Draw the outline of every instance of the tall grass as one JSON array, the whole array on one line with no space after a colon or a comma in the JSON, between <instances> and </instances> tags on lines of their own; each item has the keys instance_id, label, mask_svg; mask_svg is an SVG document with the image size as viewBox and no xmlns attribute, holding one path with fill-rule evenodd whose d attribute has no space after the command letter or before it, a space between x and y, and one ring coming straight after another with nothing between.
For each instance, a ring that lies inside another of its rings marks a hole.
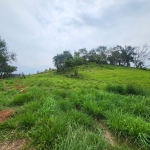
<instances>
[{"instance_id":1,"label":"tall grass","mask_svg":"<svg viewBox=\"0 0 150 150\"><path fill-rule=\"evenodd\" d=\"M104 139L100 130L98 130L94 133L93 133L88 130L83 128L84 127L79 127L76 129L73 127L69 125L67 128L67 136L66 134L65 138L61 138L60 142L55 144L55 148L53 149L70 150L107 150L108 148L108 144ZM111 150L111 147L109 147L109 150Z\"/></svg>"},{"instance_id":2,"label":"tall grass","mask_svg":"<svg viewBox=\"0 0 150 150\"><path fill-rule=\"evenodd\" d=\"M113 150L136 149L150 149L149 145L150 141L150 127L149 123L150 119L150 98L145 86L150 88L149 79L149 73L134 69L107 65L100 66L92 64L90 65L82 66L79 70L79 74L81 78L69 78L63 74L56 74L55 72L51 72L30 76L25 79L16 78L14 79L0 81L0 86L3 86L0 90L0 110L12 108L17 112L13 116L6 121L0 124L0 141L9 139L14 137L17 138L26 138L30 143L28 144L32 146L36 149L42 150L49 149L58 149L63 150L67 149L78 150L87 149L95 150L97 149L108 150L115 149ZM121 142L116 147L112 147L104 137L103 127L99 127L100 122L104 122L104 126L108 127ZM20 94L20 91L15 88L17 86L25 86L27 91L24 93ZM122 140L131 142L131 145L122 146ZM127 81L135 82L137 84L127 84ZM135 149L133 145L138 146ZM124 76L124 74L128 74L128 76ZM144 75L144 79L140 77Z\"/></svg>"},{"instance_id":3,"label":"tall grass","mask_svg":"<svg viewBox=\"0 0 150 150\"><path fill-rule=\"evenodd\" d=\"M104 117L104 115L101 107L97 107L99 106L96 104L97 103L90 100L86 100L88 101L84 101L83 104L83 110L88 114L94 117L95 118L99 119L103 119Z\"/></svg>"},{"instance_id":4,"label":"tall grass","mask_svg":"<svg viewBox=\"0 0 150 150\"><path fill-rule=\"evenodd\" d=\"M113 132L117 134L117 136L126 138L127 139L134 142L136 144L142 147L145 147L150 148L150 123L149 123L145 121L141 118L139 117L135 117L128 114L123 114L120 112L117 111L113 112L109 112L107 117L108 117L107 123L110 128L111 128Z\"/></svg>"},{"instance_id":5,"label":"tall grass","mask_svg":"<svg viewBox=\"0 0 150 150\"><path fill-rule=\"evenodd\" d=\"M112 92L124 95L130 94L135 95L147 95L147 90L146 89L139 86L138 85L128 84L126 86L122 85L117 85L107 84L105 88L107 90L105 91Z\"/></svg>"}]
</instances>

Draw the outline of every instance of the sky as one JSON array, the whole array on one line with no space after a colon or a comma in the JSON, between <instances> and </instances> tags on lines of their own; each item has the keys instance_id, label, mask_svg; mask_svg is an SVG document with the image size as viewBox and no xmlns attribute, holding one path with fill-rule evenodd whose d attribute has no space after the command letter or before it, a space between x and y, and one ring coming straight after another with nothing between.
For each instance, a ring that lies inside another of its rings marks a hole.
<instances>
[{"instance_id":1,"label":"sky","mask_svg":"<svg viewBox=\"0 0 150 150\"><path fill-rule=\"evenodd\" d=\"M12 64L18 66L18 73L24 72L26 74L31 73L35 73L38 71L43 71L49 68L54 68L52 58L56 55L61 53L65 50L68 50L72 53L82 48L87 48L88 51L99 46L103 46L112 47L117 45L126 46L124 45L138 46L142 47L146 43L150 46L150 0L0 0L0 38L5 40L7 44L8 50L17 54L17 62Z\"/></svg>"}]
</instances>

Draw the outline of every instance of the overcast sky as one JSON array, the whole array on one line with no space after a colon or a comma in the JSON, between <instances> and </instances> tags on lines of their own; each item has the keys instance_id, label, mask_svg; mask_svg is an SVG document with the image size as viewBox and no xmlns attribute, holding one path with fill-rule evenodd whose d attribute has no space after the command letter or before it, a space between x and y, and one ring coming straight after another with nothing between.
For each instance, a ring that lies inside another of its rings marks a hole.
<instances>
[{"instance_id":1,"label":"overcast sky","mask_svg":"<svg viewBox=\"0 0 150 150\"><path fill-rule=\"evenodd\" d=\"M52 57L62 52L65 50L69 50L73 53L74 51L84 47L90 50L99 46L105 46L110 47L118 45L124 46L126 45L137 46L141 46L146 43L150 46L150 0L0 0L0 37L5 40L8 46L8 50L17 53L17 63L13 64L18 66L18 72L31 73L35 73L38 71L42 71L49 68L53 68Z\"/></svg>"}]
</instances>

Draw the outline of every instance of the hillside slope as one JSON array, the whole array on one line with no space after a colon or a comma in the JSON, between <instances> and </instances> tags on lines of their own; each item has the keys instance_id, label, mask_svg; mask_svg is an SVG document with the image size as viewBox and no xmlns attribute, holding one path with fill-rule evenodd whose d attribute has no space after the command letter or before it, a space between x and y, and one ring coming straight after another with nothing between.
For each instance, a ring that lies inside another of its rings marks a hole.
<instances>
[{"instance_id":1,"label":"hillside slope","mask_svg":"<svg viewBox=\"0 0 150 150\"><path fill-rule=\"evenodd\" d=\"M132 68L116 66L88 64L67 70L59 74L54 71L28 76L25 79L20 77L5 79L0 81L0 114L5 110L14 110L15 111L10 118L5 118L5 121L0 122L0 149L11 147L9 142L15 143L18 141L23 140L22 145L18 148L31 149L38 149L81 150L100 150L98 149L109 150L123 150L150 149L150 78L150 71L148 71ZM78 70L78 76L74 77L70 74L73 74L75 70Z\"/></svg>"}]
</instances>

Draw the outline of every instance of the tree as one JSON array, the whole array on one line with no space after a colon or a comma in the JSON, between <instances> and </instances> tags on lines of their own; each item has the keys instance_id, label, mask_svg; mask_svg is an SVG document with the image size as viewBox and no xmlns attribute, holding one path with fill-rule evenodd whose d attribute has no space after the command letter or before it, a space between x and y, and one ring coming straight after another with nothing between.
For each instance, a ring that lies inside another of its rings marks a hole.
<instances>
[{"instance_id":1,"label":"tree","mask_svg":"<svg viewBox=\"0 0 150 150\"><path fill-rule=\"evenodd\" d=\"M124 47L126 48L122 48L121 51L121 56L123 64L127 66L130 66L130 62L133 62L133 56L136 54L134 53L135 47L127 46Z\"/></svg>"},{"instance_id":2,"label":"tree","mask_svg":"<svg viewBox=\"0 0 150 150\"><path fill-rule=\"evenodd\" d=\"M98 64L103 63L101 64L106 64L107 62L107 57L106 52L107 54L106 50L107 52L107 47L103 46L98 46L100 47L96 48L96 53L97 57L96 55L96 61Z\"/></svg>"},{"instance_id":3,"label":"tree","mask_svg":"<svg viewBox=\"0 0 150 150\"><path fill-rule=\"evenodd\" d=\"M61 54L57 54L57 55L53 57L53 61L55 66L57 69L57 71L64 70L66 68L74 66L75 63L73 58L70 52L69 51L65 51Z\"/></svg>"},{"instance_id":4,"label":"tree","mask_svg":"<svg viewBox=\"0 0 150 150\"><path fill-rule=\"evenodd\" d=\"M7 65L6 69L4 70L4 74L7 78L8 77L10 76L12 72L17 71L17 67L15 66L13 66Z\"/></svg>"},{"instance_id":5,"label":"tree","mask_svg":"<svg viewBox=\"0 0 150 150\"><path fill-rule=\"evenodd\" d=\"M110 50L111 52L112 53L108 56L107 60L111 63L109 64L117 65L117 64L121 65L121 64L123 65L130 66L130 62L133 62L133 57L135 54L134 49L136 48L129 46L125 46L125 48L121 46L117 45L117 46L113 48Z\"/></svg>"},{"instance_id":6,"label":"tree","mask_svg":"<svg viewBox=\"0 0 150 150\"><path fill-rule=\"evenodd\" d=\"M89 62L96 62L96 51L93 49L89 51L88 56Z\"/></svg>"},{"instance_id":7,"label":"tree","mask_svg":"<svg viewBox=\"0 0 150 150\"><path fill-rule=\"evenodd\" d=\"M54 66L57 68L57 72L58 71L62 69L63 69L63 64L64 64L63 60L64 62L63 54L57 54L57 55L53 57Z\"/></svg>"},{"instance_id":8,"label":"tree","mask_svg":"<svg viewBox=\"0 0 150 150\"><path fill-rule=\"evenodd\" d=\"M12 52L10 52L7 50L7 46L5 41L1 39L1 36L0 39L0 76L2 77L6 74L8 75L9 74L15 71L16 71L17 67L13 66L10 66L9 63L13 62L11 61L16 61L16 54Z\"/></svg>"},{"instance_id":9,"label":"tree","mask_svg":"<svg viewBox=\"0 0 150 150\"><path fill-rule=\"evenodd\" d=\"M74 55L75 66L76 65L81 65L85 62L84 61L83 57L80 56L80 52L78 51L77 53L75 50Z\"/></svg>"},{"instance_id":10,"label":"tree","mask_svg":"<svg viewBox=\"0 0 150 150\"><path fill-rule=\"evenodd\" d=\"M63 66L64 68L73 67L74 65L74 60L72 54L68 51L64 51L63 54L63 63L64 61Z\"/></svg>"},{"instance_id":11,"label":"tree","mask_svg":"<svg viewBox=\"0 0 150 150\"><path fill-rule=\"evenodd\" d=\"M81 57L83 58L85 64L87 62L88 54L87 50L85 49L87 48L81 48L83 49L79 49L79 51L77 52L79 52Z\"/></svg>"},{"instance_id":12,"label":"tree","mask_svg":"<svg viewBox=\"0 0 150 150\"><path fill-rule=\"evenodd\" d=\"M115 50L116 51L112 51L111 54L107 59L110 63L110 64L115 65L119 64L120 66L121 62L121 53L120 55L119 51Z\"/></svg>"},{"instance_id":13,"label":"tree","mask_svg":"<svg viewBox=\"0 0 150 150\"><path fill-rule=\"evenodd\" d=\"M150 51L148 51L148 47L149 48L147 44L145 44L141 50L139 47L136 47L134 53L135 51L135 54L133 60L135 61L133 61L136 68L142 68L144 65L145 61L150 59Z\"/></svg>"}]
</instances>

